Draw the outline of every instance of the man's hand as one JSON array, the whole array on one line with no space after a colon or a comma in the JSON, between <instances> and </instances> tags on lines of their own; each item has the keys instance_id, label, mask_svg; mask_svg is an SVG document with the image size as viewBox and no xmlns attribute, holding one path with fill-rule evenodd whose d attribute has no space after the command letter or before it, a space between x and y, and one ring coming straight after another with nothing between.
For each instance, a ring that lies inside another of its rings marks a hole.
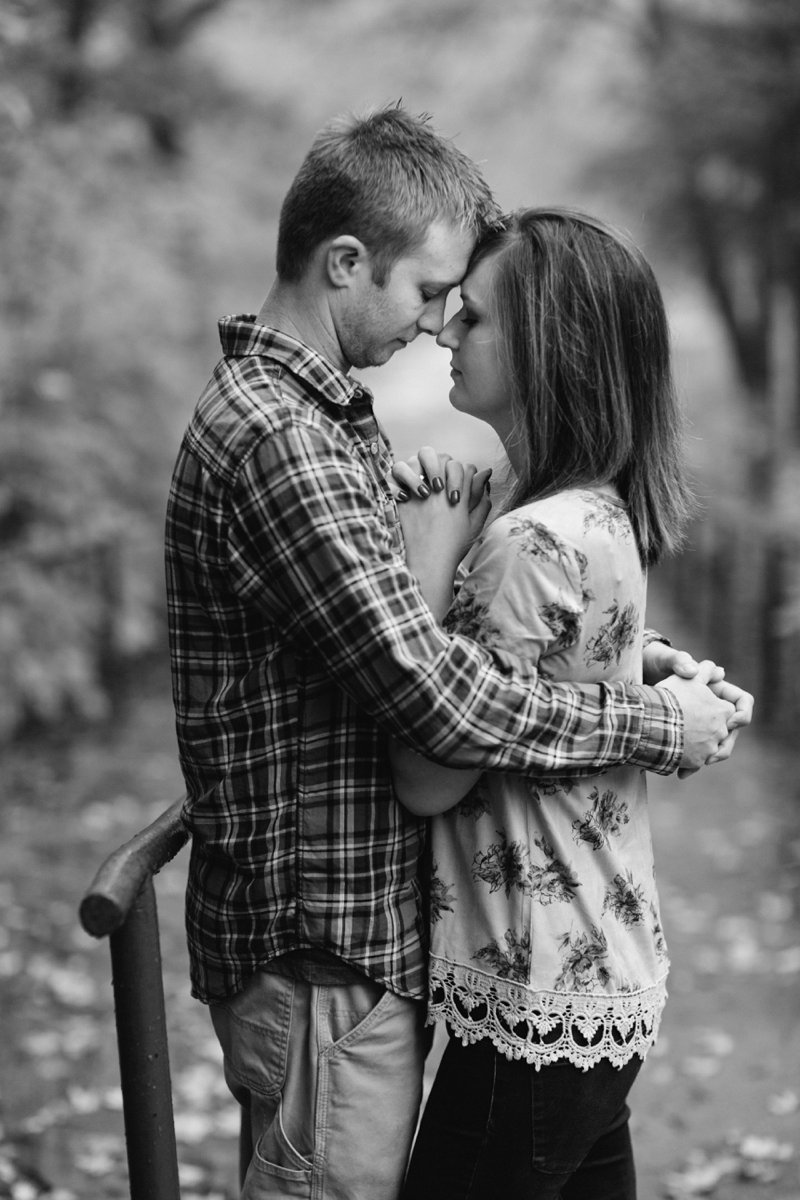
<instances>
[{"instance_id":1,"label":"man's hand","mask_svg":"<svg viewBox=\"0 0 800 1200\"><path fill-rule=\"evenodd\" d=\"M717 753L708 760L710 764L727 759L732 752L739 730L751 723L754 705L754 696L724 679L717 681L711 680L710 685L711 689L717 697L733 704L734 708L734 714L727 722L729 733L727 738L723 740Z\"/></svg>"},{"instance_id":2,"label":"man's hand","mask_svg":"<svg viewBox=\"0 0 800 1200\"><path fill-rule=\"evenodd\" d=\"M735 740L735 724L732 735L730 725L737 713L735 704L726 698L715 694L718 689L732 686L717 681L713 689L707 685L718 674L716 664L704 659L693 678L687 679L674 674L656 685L672 692L683 710L685 727L683 756L680 765L682 772L700 768L710 760L717 762L729 757L733 747L731 737ZM746 705L741 714L746 715Z\"/></svg>"},{"instance_id":3,"label":"man's hand","mask_svg":"<svg viewBox=\"0 0 800 1200\"><path fill-rule=\"evenodd\" d=\"M725 680L725 671L720 665L704 664L709 666L708 686L718 698L728 702L734 706L734 711L727 721L728 734L721 742L716 752L707 759L705 765L710 765L727 759L731 756L739 730L751 723L754 705L754 697L743 689ZM662 641L652 641L643 651L644 683L659 684L671 675L687 680L696 678L702 665L686 651L676 650ZM677 775L682 779L696 772L700 767L681 767Z\"/></svg>"}]
</instances>

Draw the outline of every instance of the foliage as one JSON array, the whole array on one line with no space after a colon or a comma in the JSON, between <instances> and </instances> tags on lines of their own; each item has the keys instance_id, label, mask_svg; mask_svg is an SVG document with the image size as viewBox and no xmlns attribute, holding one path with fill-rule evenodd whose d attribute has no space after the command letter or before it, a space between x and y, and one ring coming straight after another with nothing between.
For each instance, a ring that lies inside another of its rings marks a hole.
<instances>
[{"instance_id":1,"label":"foliage","mask_svg":"<svg viewBox=\"0 0 800 1200\"><path fill-rule=\"evenodd\" d=\"M198 346L198 281L209 274L201 229L206 213L192 201L191 179L180 163L167 164L137 110L134 89L126 91L130 106L88 103L68 116L52 102L54 50L44 51L60 17L59 6L39 0L19 0L0 19L0 56L11 66L0 99L0 165L5 183L0 198L0 568L0 665L5 683L0 711L0 742L34 721L52 724L72 715L92 719L107 712L115 676L126 659L162 644L163 590L159 548L167 479L176 444L176 413L185 408L186 364ZM161 79L162 88L183 86L185 75ZM220 87L216 98L222 115L228 98ZM116 86L125 91L124 72L117 75ZM209 104L215 91L204 82Z\"/></svg>"},{"instance_id":2,"label":"foliage","mask_svg":"<svg viewBox=\"0 0 800 1200\"><path fill-rule=\"evenodd\" d=\"M232 37L198 48L191 40L211 11L223 12L224 0L6 0L0 7L0 666L7 684L0 712L0 743L33 720L56 723L71 713L89 717L108 710L111 681L126 658L163 644L163 593L160 550L165 493L180 430L216 354L214 319L251 290L263 298L280 195L321 113L347 106L336 38L359 58L358 91L376 102L402 94L417 109L430 107L472 152L493 146L492 179L509 159L509 182L525 166L526 199L537 194L541 155L529 128L532 114L562 108L571 31L580 46L572 62L596 67L594 39L589 55L577 32L609 30L611 39L637 47L639 71L626 77L617 112L626 154L606 156L617 186L634 193L664 237L701 255L681 198L677 151L668 137L673 93L694 115L681 123L739 164L758 148L775 95L791 94L786 76L744 69L750 51L741 37L728 72L689 53L713 60L714 7L680 6L672 0L658 70L649 66L648 32L656 7L641 0L582 6L580 0L514 0L498 14L472 0L380 0L253 0L213 28ZM749 321L745 265L731 271L730 245L757 229L745 201L753 190L730 182L715 230ZM776 11L780 0L741 0L741 21ZM296 91L295 45L302 64L328 58ZM414 53L422 34L437 38L436 60ZM788 279L791 199L786 199L786 253L776 268ZM732 172L702 161L699 177L727 180ZM714 380L724 418L730 410L724 382ZM247 83L239 61L252 31ZM743 78L741 106L731 81L733 65ZM274 48L268 70L261 72L262 46ZM785 175L791 183L798 156L786 156ZM700 121L691 106L690 87L703 107ZM232 82L223 84L208 66L211 61Z\"/></svg>"},{"instance_id":3,"label":"foliage","mask_svg":"<svg viewBox=\"0 0 800 1200\"><path fill-rule=\"evenodd\" d=\"M617 101L622 134L618 150L593 163L611 187L636 195L661 243L693 264L702 278L727 335L734 362L755 419L749 431L753 486L758 493L770 493L786 435L800 446L800 340L793 334L795 360L791 418L776 413L778 393L785 385L775 344L800 325L800 12L793 0L734 0L690 4L682 0L613 0L599 11L578 0L570 0L561 13L584 31L588 21L626 44L634 67L616 79Z\"/></svg>"},{"instance_id":4,"label":"foliage","mask_svg":"<svg viewBox=\"0 0 800 1200\"><path fill-rule=\"evenodd\" d=\"M4 374L0 420L0 562L0 655L7 684L0 716L0 733L9 733L26 717L54 720L71 710L90 717L105 708L100 673L110 651L123 649L111 623L117 608L120 564L141 535L143 524L156 509L156 498L147 484L164 440L156 400L157 380L150 369L136 362L137 350L126 337L125 281L117 272L136 274L135 243L118 208L108 208L98 194L96 144L88 156L78 137L61 132L21 151L6 205L0 292ZM139 610L128 641L140 644L150 636L148 612Z\"/></svg>"},{"instance_id":5,"label":"foliage","mask_svg":"<svg viewBox=\"0 0 800 1200\"><path fill-rule=\"evenodd\" d=\"M11 0L10 8L0 22L0 51L4 48L8 71L8 96L21 92L32 113L70 119L88 109L106 109L133 116L145 126L154 147L167 157L181 153L186 123L211 99L202 77L191 69L180 52L198 25L223 5L225 0L72 0Z\"/></svg>"}]
</instances>

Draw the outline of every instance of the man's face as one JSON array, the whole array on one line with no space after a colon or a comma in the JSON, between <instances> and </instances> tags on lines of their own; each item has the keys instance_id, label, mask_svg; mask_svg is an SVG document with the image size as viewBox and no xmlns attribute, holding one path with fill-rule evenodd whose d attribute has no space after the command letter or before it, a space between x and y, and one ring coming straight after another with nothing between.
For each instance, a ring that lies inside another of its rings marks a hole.
<instances>
[{"instance_id":1,"label":"man's face","mask_svg":"<svg viewBox=\"0 0 800 1200\"><path fill-rule=\"evenodd\" d=\"M338 335L343 355L349 364L358 368L382 365L423 331L436 336L442 328L447 295L465 273L474 242L473 236L443 221L431 226L423 243L414 251L396 260L384 285L380 287L373 282L371 270L367 269L356 286L351 289L339 314Z\"/></svg>"}]
</instances>

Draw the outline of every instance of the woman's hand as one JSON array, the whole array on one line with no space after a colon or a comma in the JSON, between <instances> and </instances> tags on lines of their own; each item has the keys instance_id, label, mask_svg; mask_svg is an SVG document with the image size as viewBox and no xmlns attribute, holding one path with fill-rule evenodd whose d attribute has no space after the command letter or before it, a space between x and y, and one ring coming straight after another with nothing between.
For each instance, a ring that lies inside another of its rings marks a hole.
<instances>
[{"instance_id":1,"label":"woman's hand","mask_svg":"<svg viewBox=\"0 0 800 1200\"><path fill-rule=\"evenodd\" d=\"M688 679L694 678L699 670L699 664L689 652L677 650L663 641L653 640L643 649L643 677L646 684L654 685L673 675ZM718 682L724 678L724 672L722 668L717 667L709 680L710 683Z\"/></svg>"},{"instance_id":2,"label":"woman's hand","mask_svg":"<svg viewBox=\"0 0 800 1200\"><path fill-rule=\"evenodd\" d=\"M394 465L393 476L400 490L399 499L414 497L424 500L430 495L444 492L451 504L458 504L464 491L467 469L462 462L445 453L439 453L430 446L422 446L417 455L406 461L400 460ZM470 508L474 507L481 499L487 481L491 474L491 469L478 471L470 464L470 469L475 473L473 477L474 489L470 502Z\"/></svg>"},{"instance_id":3,"label":"woman's hand","mask_svg":"<svg viewBox=\"0 0 800 1200\"><path fill-rule=\"evenodd\" d=\"M438 619L442 619L452 600L453 582L458 565L482 529L491 507L487 486L490 470L478 471L473 464L462 464L445 455L439 455L428 447L423 447L418 455L395 465L393 475L400 488L399 511L406 547L407 564L417 579L426 600Z\"/></svg>"}]
</instances>

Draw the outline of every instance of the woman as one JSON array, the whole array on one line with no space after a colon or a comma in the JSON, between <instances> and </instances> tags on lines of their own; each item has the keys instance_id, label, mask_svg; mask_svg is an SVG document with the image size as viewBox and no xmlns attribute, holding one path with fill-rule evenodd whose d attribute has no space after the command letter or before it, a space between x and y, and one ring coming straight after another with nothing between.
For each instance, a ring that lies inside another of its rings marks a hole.
<instances>
[{"instance_id":1,"label":"woman","mask_svg":"<svg viewBox=\"0 0 800 1200\"><path fill-rule=\"evenodd\" d=\"M450 1036L421 1125L407 1180L405 1199L632 1200L636 1196L626 1097L656 1033L666 997L667 956L655 884L644 772L624 766L596 776L532 778L452 770L422 759L396 743L392 755L397 795L415 813L434 816L432 832L430 1019L446 1023ZM452 352L452 405L489 423L502 440L514 475L509 497L472 552L468 575L444 619L447 628L535 661L546 679L641 683L647 567L679 546L690 503L681 460L680 420L670 368L667 320L656 280L638 248L600 221L567 210L519 211L478 248L462 288L462 306L437 339ZM459 504L401 508L410 563L431 606L442 617L452 598L455 567L474 528Z\"/></svg>"}]
</instances>

